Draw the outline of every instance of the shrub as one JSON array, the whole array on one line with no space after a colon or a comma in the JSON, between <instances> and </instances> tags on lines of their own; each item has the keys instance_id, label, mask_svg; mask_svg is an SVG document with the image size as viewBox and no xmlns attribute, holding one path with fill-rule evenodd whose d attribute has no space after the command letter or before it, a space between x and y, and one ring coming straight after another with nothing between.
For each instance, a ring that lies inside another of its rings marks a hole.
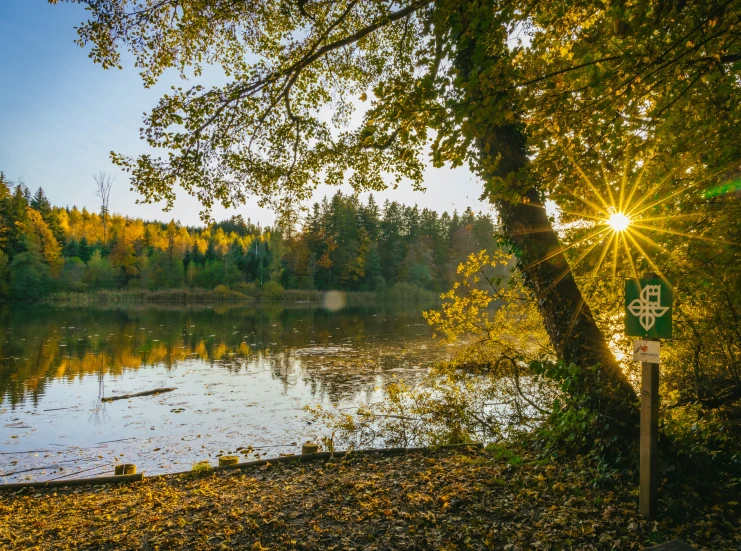
<instances>
[{"instance_id":1,"label":"shrub","mask_svg":"<svg viewBox=\"0 0 741 551\"><path fill-rule=\"evenodd\" d=\"M213 467L208 461L204 460L194 464L191 469L190 474L197 477L207 475L213 471Z\"/></svg>"},{"instance_id":2,"label":"shrub","mask_svg":"<svg viewBox=\"0 0 741 551\"><path fill-rule=\"evenodd\" d=\"M238 282L230 287L235 291L250 297L255 297L259 294L257 285L253 282L248 283L244 282Z\"/></svg>"},{"instance_id":3,"label":"shrub","mask_svg":"<svg viewBox=\"0 0 741 551\"><path fill-rule=\"evenodd\" d=\"M280 300L283 298L284 288L278 283L274 281L268 281L262 286L261 291L261 297L268 300Z\"/></svg>"},{"instance_id":4,"label":"shrub","mask_svg":"<svg viewBox=\"0 0 741 551\"><path fill-rule=\"evenodd\" d=\"M77 292L85 290L84 278L86 267L85 263L79 258L73 257L64 259L64 265L60 277L60 284L62 289L70 291Z\"/></svg>"},{"instance_id":5,"label":"shrub","mask_svg":"<svg viewBox=\"0 0 741 551\"><path fill-rule=\"evenodd\" d=\"M50 282L49 269L39 254L30 251L17 254L10 265L10 285L11 297L15 300L34 300L48 293L50 289Z\"/></svg>"}]
</instances>

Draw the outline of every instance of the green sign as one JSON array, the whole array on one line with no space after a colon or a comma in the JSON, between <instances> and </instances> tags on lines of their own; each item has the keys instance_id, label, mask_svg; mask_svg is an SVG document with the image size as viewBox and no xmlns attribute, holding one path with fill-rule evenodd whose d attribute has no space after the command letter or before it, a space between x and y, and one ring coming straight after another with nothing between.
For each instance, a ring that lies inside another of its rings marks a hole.
<instances>
[{"instance_id":1,"label":"green sign","mask_svg":"<svg viewBox=\"0 0 741 551\"><path fill-rule=\"evenodd\" d=\"M672 338L672 290L666 282L658 278L644 279L638 280L633 279L625 281L625 326L627 335L648 338Z\"/></svg>"}]
</instances>

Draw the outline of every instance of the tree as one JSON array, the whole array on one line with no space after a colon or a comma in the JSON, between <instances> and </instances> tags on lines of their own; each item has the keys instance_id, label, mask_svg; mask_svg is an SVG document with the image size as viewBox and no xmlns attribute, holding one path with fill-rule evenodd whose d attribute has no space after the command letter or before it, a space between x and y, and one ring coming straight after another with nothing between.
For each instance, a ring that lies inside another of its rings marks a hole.
<instances>
[{"instance_id":1,"label":"tree","mask_svg":"<svg viewBox=\"0 0 741 551\"><path fill-rule=\"evenodd\" d=\"M17 254L25 250L25 242L23 230L27 221L28 203L26 199L22 184L18 184L14 189L12 194L2 199L2 222L3 228L4 248L7 255L11 259Z\"/></svg>"},{"instance_id":2,"label":"tree","mask_svg":"<svg viewBox=\"0 0 741 551\"><path fill-rule=\"evenodd\" d=\"M45 222L54 235L55 239L61 244L64 245L64 232L61 227L59 217L57 213L53 208L43 189L39 186L30 203L31 207L40 213Z\"/></svg>"},{"instance_id":3,"label":"tree","mask_svg":"<svg viewBox=\"0 0 741 551\"><path fill-rule=\"evenodd\" d=\"M109 204L110 194L115 178L112 174L108 174L102 171L101 171L93 176L97 189L96 194L101 200L101 214L103 230L103 246L107 247L107 234L109 210Z\"/></svg>"},{"instance_id":4,"label":"tree","mask_svg":"<svg viewBox=\"0 0 741 551\"><path fill-rule=\"evenodd\" d=\"M27 251L38 252L43 258L49 269L52 276L57 276L63 264L62 252L62 248L39 212L34 209L29 207L27 211L26 222L24 229L24 242Z\"/></svg>"},{"instance_id":5,"label":"tree","mask_svg":"<svg viewBox=\"0 0 741 551\"><path fill-rule=\"evenodd\" d=\"M10 230L7 209L9 205L9 199L11 195L11 190L12 184L6 177L4 173L0 170L0 246L6 247L8 237L8 233Z\"/></svg>"},{"instance_id":6,"label":"tree","mask_svg":"<svg viewBox=\"0 0 741 551\"><path fill-rule=\"evenodd\" d=\"M83 291L85 288L84 282L85 270L86 267L84 262L78 257L69 257L64 259L64 264L60 276L60 281L63 289L74 291Z\"/></svg>"},{"instance_id":7,"label":"tree","mask_svg":"<svg viewBox=\"0 0 741 551\"><path fill-rule=\"evenodd\" d=\"M43 262L43 258L39 251L35 249L30 249L16 255L11 263L9 268L10 274L10 287L13 298L17 300L34 300L43 295L49 290L49 267Z\"/></svg>"},{"instance_id":8,"label":"tree","mask_svg":"<svg viewBox=\"0 0 741 551\"><path fill-rule=\"evenodd\" d=\"M168 260L173 263L173 258L175 247L175 243L177 235L177 227L173 219L168 224L166 229L167 245Z\"/></svg>"},{"instance_id":9,"label":"tree","mask_svg":"<svg viewBox=\"0 0 741 551\"><path fill-rule=\"evenodd\" d=\"M23 243L23 251L16 254L9 266L11 295L17 300L33 300L47 293L50 289L51 280L50 275L51 270L58 274L61 262L60 248L38 212L27 206L27 214L24 223L20 225Z\"/></svg>"},{"instance_id":10,"label":"tree","mask_svg":"<svg viewBox=\"0 0 741 551\"><path fill-rule=\"evenodd\" d=\"M112 288L115 284L117 275L116 270L107 259L102 257L100 250L96 249L88 262L85 274L85 282L91 287L95 289L105 289Z\"/></svg>"},{"instance_id":11,"label":"tree","mask_svg":"<svg viewBox=\"0 0 741 551\"><path fill-rule=\"evenodd\" d=\"M144 135L151 146L169 148L170 158L113 156L115 161L132 172L134 186L149 200L173 200L178 181L210 206L216 197L228 205L251 192L265 204L291 204L307 198L320 171L328 183L341 183L351 168L350 183L355 189L384 189L384 172L422 184L422 153L430 146L434 165L470 163L483 181L486 195L497 206L503 229L516 253L528 290L535 295L554 348L564 361L601 366L597 373L612 389L594 396L609 398L622 419L635 419L629 403L636 396L615 361L572 274L561 245L542 205L548 192L557 192L564 179L544 179L573 154L564 138L590 136L577 147L593 156L595 144L613 154L637 136L668 140L658 148L665 154L688 153L689 164L710 173L738 160L739 96L738 76L741 45L737 40L738 0L643 3L604 5L585 0L571 2L426 0L313 3L274 1L187 3L189 9L174 8L171 2L118 1L111 10L108 2L90 2L91 19L78 28L80 44L94 43L93 58L107 68L119 64L119 44L133 52L147 85L152 85L167 67L197 67L203 58L222 65L233 78L224 87L209 89L197 86L164 96L147 121ZM334 135L330 123L320 117L321 108L334 108L336 122L347 123L351 96L366 102L370 91L375 97L360 126ZM519 25L531 30L531 48L511 47L508 40ZM701 157L697 138L708 138L717 152ZM243 61L249 52L261 60L250 66ZM234 24L250 30L234 34ZM723 131L712 127L721 118Z\"/></svg>"},{"instance_id":12,"label":"tree","mask_svg":"<svg viewBox=\"0 0 741 551\"><path fill-rule=\"evenodd\" d=\"M51 212L52 208L51 204L45 194L45 193L41 187L39 187L33 197L30 203L30 206L41 213L42 216Z\"/></svg>"},{"instance_id":13,"label":"tree","mask_svg":"<svg viewBox=\"0 0 741 551\"><path fill-rule=\"evenodd\" d=\"M92 253L89 246L87 238L83 236L79 241L78 250L78 255L80 259L84 262L88 262L90 259Z\"/></svg>"},{"instance_id":14,"label":"tree","mask_svg":"<svg viewBox=\"0 0 741 551\"><path fill-rule=\"evenodd\" d=\"M385 281L382 274L382 257L376 244L373 244L367 249L365 261L364 260L366 280L370 289L383 291L385 287Z\"/></svg>"},{"instance_id":15,"label":"tree","mask_svg":"<svg viewBox=\"0 0 741 551\"><path fill-rule=\"evenodd\" d=\"M188 287L193 287L198 276L198 269L194 261L188 264L185 274L185 281Z\"/></svg>"},{"instance_id":16,"label":"tree","mask_svg":"<svg viewBox=\"0 0 741 551\"><path fill-rule=\"evenodd\" d=\"M403 209L397 202L387 202L384 204L383 215L383 219L380 226L380 239L381 253L383 258L384 272L383 276L389 284L396 282L400 276L400 272L401 264L405 255L405 250L403 237L401 231L404 224L403 219Z\"/></svg>"},{"instance_id":17,"label":"tree","mask_svg":"<svg viewBox=\"0 0 741 551\"><path fill-rule=\"evenodd\" d=\"M137 266L137 260L135 254L134 247L126 236L125 227L117 237L109 256L109 260L114 267L118 269L123 282L127 283L136 276L138 271Z\"/></svg>"},{"instance_id":18,"label":"tree","mask_svg":"<svg viewBox=\"0 0 741 551\"><path fill-rule=\"evenodd\" d=\"M5 175L3 171L0 171L0 200L4 200L11 195L11 191L12 183Z\"/></svg>"},{"instance_id":19,"label":"tree","mask_svg":"<svg viewBox=\"0 0 741 551\"><path fill-rule=\"evenodd\" d=\"M8 262L8 257L4 252L0 250L0 297L6 297L9 291L8 284L9 271Z\"/></svg>"}]
</instances>

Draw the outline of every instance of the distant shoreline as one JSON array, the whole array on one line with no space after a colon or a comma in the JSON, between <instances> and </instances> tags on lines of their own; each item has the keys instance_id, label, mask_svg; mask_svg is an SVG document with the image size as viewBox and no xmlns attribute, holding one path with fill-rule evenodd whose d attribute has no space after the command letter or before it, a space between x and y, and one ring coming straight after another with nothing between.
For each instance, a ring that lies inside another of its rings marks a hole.
<instances>
[{"instance_id":1,"label":"distant shoreline","mask_svg":"<svg viewBox=\"0 0 741 551\"><path fill-rule=\"evenodd\" d=\"M34 303L52 306L80 307L128 305L197 305L220 304L292 303L303 303L322 304L330 297L341 302L341 305L354 305L381 302L429 302L439 300L439 294L419 288L409 289L398 289L394 287L388 292L356 291L327 291L292 289L282 290L278 293L272 293L268 296L260 295L254 296L222 287L214 289L171 289L150 291L134 289L124 290L106 290L53 293Z\"/></svg>"}]
</instances>

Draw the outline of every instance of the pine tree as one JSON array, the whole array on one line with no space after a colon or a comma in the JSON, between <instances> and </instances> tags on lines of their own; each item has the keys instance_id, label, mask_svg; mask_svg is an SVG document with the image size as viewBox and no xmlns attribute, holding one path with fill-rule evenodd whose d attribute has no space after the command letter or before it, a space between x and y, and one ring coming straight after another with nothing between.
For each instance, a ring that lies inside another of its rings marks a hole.
<instances>
[{"instance_id":1,"label":"pine tree","mask_svg":"<svg viewBox=\"0 0 741 551\"><path fill-rule=\"evenodd\" d=\"M383 273L382 258L377 244L373 243L368 248L366 252L365 265L365 280L369 289L381 291L385 289L385 281L383 277Z\"/></svg>"},{"instance_id":2,"label":"pine tree","mask_svg":"<svg viewBox=\"0 0 741 551\"><path fill-rule=\"evenodd\" d=\"M10 222L8 215L9 202L12 194L11 189L12 184L6 177L2 171L0 171L0 248L6 249L8 236L10 230L9 226Z\"/></svg>"},{"instance_id":3,"label":"pine tree","mask_svg":"<svg viewBox=\"0 0 741 551\"><path fill-rule=\"evenodd\" d=\"M3 224L5 236L5 251L8 256L12 260L16 254L20 253L26 250L23 233L23 229L27 221L27 214L28 202L26 198L22 184L18 184L14 189L12 195L3 200Z\"/></svg>"},{"instance_id":4,"label":"pine tree","mask_svg":"<svg viewBox=\"0 0 741 551\"><path fill-rule=\"evenodd\" d=\"M78 257L83 261L87 263L91 258L92 252L88 242L87 238L83 236L79 241L78 250Z\"/></svg>"},{"instance_id":5,"label":"pine tree","mask_svg":"<svg viewBox=\"0 0 741 551\"><path fill-rule=\"evenodd\" d=\"M43 215L47 214L52 211L52 206L41 187L39 187L30 202L30 206L36 210Z\"/></svg>"},{"instance_id":6,"label":"pine tree","mask_svg":"<svg viewBox=\"0 0 741 551\"><path fill-rule=\"evenodd\" d=\"M192 263L199 265L203 265L204 261L204 258L197 243L194 243L191 249L191 259Z\"/></svg>"},{"instance_id":7,"label":"pine tree","mask_svg":"<svg viewBox=\"0 0 741 551\"><path fill-rule=\"evenodd\" d=\"M41 187L39 187L30 202L30 206L34 209L39 212L59 243L64 245L65 239L64 233L60 225L58 215L52 206L45 193Z\"/></svg>"}]
</instances>

